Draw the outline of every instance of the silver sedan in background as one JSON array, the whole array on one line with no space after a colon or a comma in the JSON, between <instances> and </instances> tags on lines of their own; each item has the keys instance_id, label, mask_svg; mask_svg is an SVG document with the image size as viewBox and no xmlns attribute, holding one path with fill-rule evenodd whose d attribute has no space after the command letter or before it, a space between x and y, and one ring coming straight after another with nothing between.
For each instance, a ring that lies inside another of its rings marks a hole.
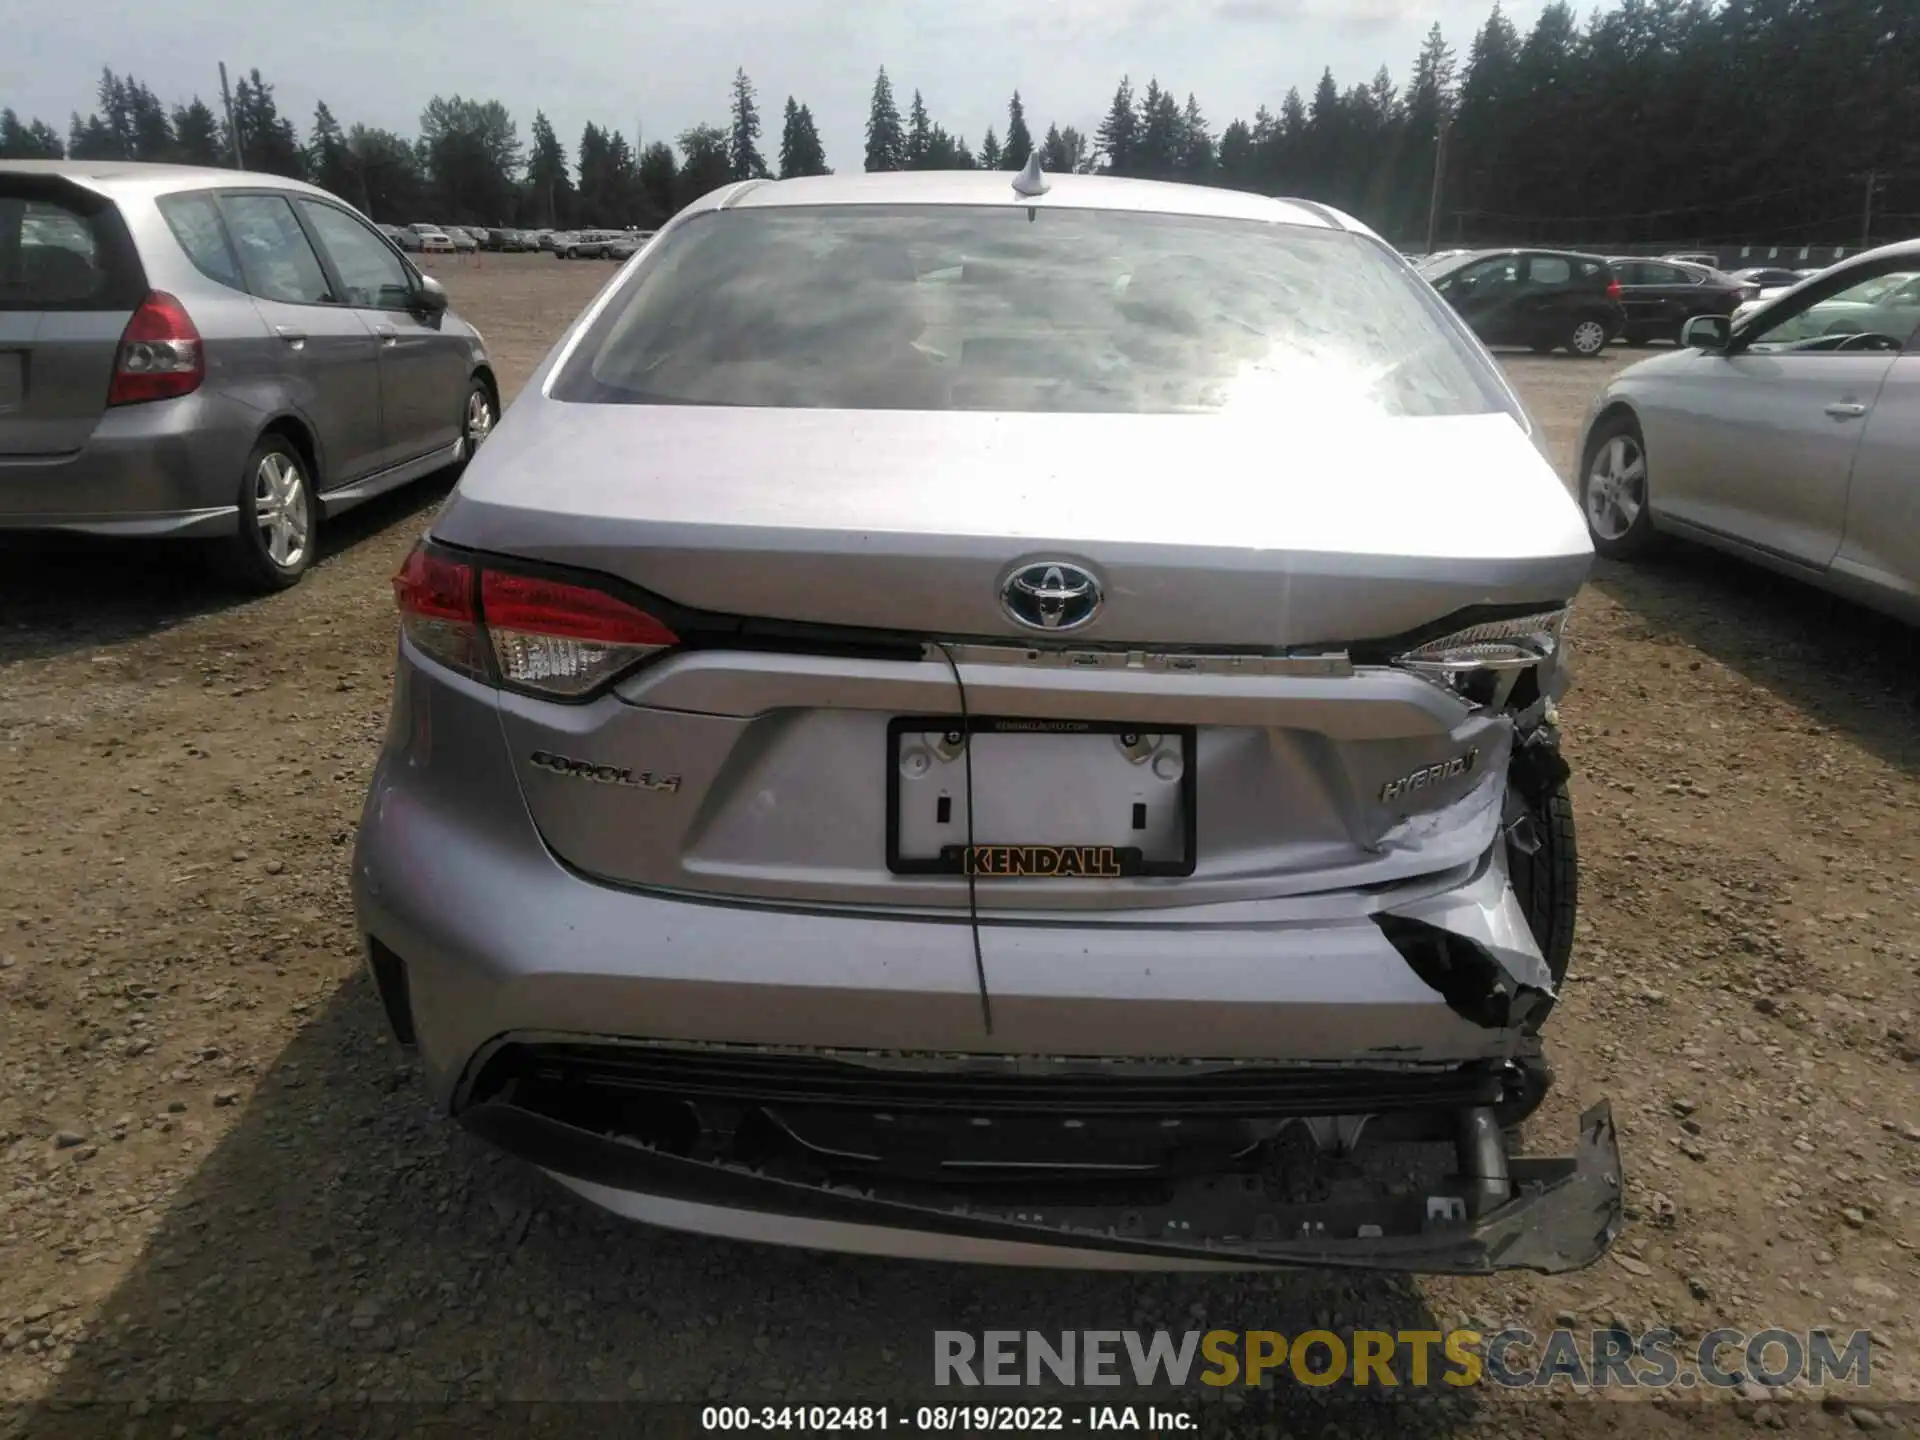
<instances>
[{"instance_id":1,"label":"silver sedan in background","mask_svg":"<svg viewBox=\"0 0 1920 1440\"><path fill-rule=\"evenodd\" d=\"M1682 348L1621 371L1593 404L1581 453L1579 496L1597 552L1618 559L1641 554L1663 533L1718 547L1916 623L1920 620L1920 265L1920 239L1872 250L1825 271L1733 322L1707 315L1687 323Z\"/></svg>"}]
</instances>

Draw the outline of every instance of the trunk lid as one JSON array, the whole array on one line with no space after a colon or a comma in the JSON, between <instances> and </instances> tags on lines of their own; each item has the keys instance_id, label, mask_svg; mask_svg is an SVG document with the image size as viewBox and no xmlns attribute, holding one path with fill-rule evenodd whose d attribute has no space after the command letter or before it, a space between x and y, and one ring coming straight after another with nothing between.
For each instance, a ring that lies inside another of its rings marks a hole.
<instances>
[{"instance_id":1,"label":"trunk lid","mask_svg":"<svg viewBox=\"0 0 1920 1440\"><path fill-rule=\"evenodd\" d=\"M1207 418L669 410L551 404L534 395L520 401L433 526L439 541L617 576L675 604L722 614L979 641L939 651L738 644L665 656L583 706L503 693L502 724L533 817L553 850L585 873L622 883L787 903L951 912L969 905L967 880L930 860L972 836L979 844L1140 849L1126 873L981 874L981 912L1102 913L1286 899L1388 884L1469 864L1493 843L1512 729L1410 674L1303 658L1243 665L1208 655L1215 647L1301 648L1403 634L1476 604L1560 604L1580 588L1591 554L1579 512L1521 428L1505 415L1255 430ZM1106 612L1055 646L1118 646L1090 666L1016 625L1000 605L1000 582L1014 563L1038 555L1073 557L1105 582ZM974 743L971 781L943 733L962 712L1016 722Z\"/></svg>"},{"instance_id":2,"label":"trunk lid","mask_svg":"<svg viewBox=\"0 0 1920 1440\"><path fill-rule=\"evenodd\" d=\"M434 524L447 542L614 574L678 605L723 614L951 637L1027 636L1001 606L1001 583L1016 562L1059 557L1091 567L1105 587L1105 610L1074 639L1100 643L1289 648L1395 636L1472 605L1566 600L1583 582L1592 554L1577 508L1519 425L1506 414L1390 419L1351 417L1257 425L1220 416L860 412L567 404L526 395Z\"/></svg>"},{"instance_id":3,"label":"trunk lid","mask_svg":"<svg viewBox=\"0 0 1920 1440\"><path fill-rule=\"evenodd\" d=\"M69 454L83 447L104 411L122 332L145 291L144 277L125 229L111 201L56 177L11 174L0 168L0 457L45 457Z\"/></svg>"}]
</instances>

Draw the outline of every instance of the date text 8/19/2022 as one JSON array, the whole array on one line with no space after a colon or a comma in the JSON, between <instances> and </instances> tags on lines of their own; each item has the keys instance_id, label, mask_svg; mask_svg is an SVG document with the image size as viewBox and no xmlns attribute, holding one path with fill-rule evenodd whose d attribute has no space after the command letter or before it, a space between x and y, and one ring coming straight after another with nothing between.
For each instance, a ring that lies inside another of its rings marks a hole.
<instances>
[{"instance_id":1,"label":"date text 8/19/2022","mask_svg":"<svg viewBox=\"0 0 1920 1440\"><path fill-rule=\"evenodd\" d=\"M881 1405L815 1405L801 1406L708 1405L701 1410L701 1427L704 1431L754 1433L785 1431L808 1433L975 1433L983 1431L1016 1435L1074 1432L1129 1432L1147 1434L1196 1433L1198 1418L1186 1411L1149 1406L1115 1405L924 1405L912 1408Z\"/></svg>"}]
</instances>

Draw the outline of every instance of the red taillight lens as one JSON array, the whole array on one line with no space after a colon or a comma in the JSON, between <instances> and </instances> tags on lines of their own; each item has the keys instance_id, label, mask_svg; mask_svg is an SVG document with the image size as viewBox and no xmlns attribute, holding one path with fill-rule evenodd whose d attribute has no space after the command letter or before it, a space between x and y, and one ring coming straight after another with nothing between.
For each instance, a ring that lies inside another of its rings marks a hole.
<instances>
[{"instance_id":1,"label":"red taillight lens","mask_svg":"<svg viewBox=\"0 0 1920 1440\"><path fill-rule=\"evenodd\" d=\"M590 584L492 569L454 557L422 540L392 580L404 634L417 648L439 663L476 679L495 680L515 688L564 700L584 696L643 658L680 643L675 632L653 615Z\"/></svg>"},{"instance_id":2,"label":"red taillight lens","mask_svg":"<svg viewBox=\"0 0 1920 1440\"><path fill-rule=\"evenodd\" d=\"M502 681L510 685L563 697L582 695L644 657L677 643L678 636L655 616L593 587L542 577L488 570L481 575L481 610Z\"/></svg>"},{"instance_id":3,"label":"red taillight lens","mask_svg":"<svg viewBox=\"0 0 1920 1440\"><path fill-rule=\"evenodd\" d=\"M409 556L392 581L403 632L414 645L440 663L475 678L485 677L485 663L475 602L474 567L432 550L423 541Z\"/></svg>"},{"instance_id":4,"label":"red taillight lens","mask_svg":"<svg viewBox=\"0 0 1920 1440\"><path fill-rule=\"evenodd\" d=\"M482 608L489 627L613 644L659 647L676 643L678 637L658 619L606 593L576 584L501 571L486 571L482 578Z\"/></svg>"},{"instance_id":5,"label":"red taillight lens","mask_svg":"<svg viewBox=\"0 0 1920 1440\"><path fill-rule=\"evenodd\" d=\"M1615 278L1610 280L1607 289L1607 293L1610 299L1619 300L1622 294L1622 289L1619 281Z\"/></svg>"},{"instance_id":6,"label":"red taillight lens","mask_svg":"<svg viewBox=\"0 0 1920 1440\"><path fill-rule=\"evenodd\" d=\"M182 396L198 388L206 375L201 337L183 305L167 292L152 291L135 311L122 334L107 401L110 407Z\"/></svg>"}]
</instances>

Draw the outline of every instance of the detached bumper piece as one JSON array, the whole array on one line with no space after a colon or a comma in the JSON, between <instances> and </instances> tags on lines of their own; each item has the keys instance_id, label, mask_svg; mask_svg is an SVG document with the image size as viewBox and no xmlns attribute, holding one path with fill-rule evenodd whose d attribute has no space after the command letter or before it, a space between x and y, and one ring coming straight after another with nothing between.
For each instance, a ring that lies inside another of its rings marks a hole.
<instances>
[{"instance_id":1,"label":"detached bumper piece","mask_svg":"<svg viewBox=\"0 0 1920 1440\"><path fill-rule=\"evenodd\" d=\"M476 1135L554 1174L624 1192L765 1215L1206 1265L1309 1266L1423 1273L1562 1272L1587 1266L1604 1254L1623 1224L1621 1161L1607 1104L1586 1111L1575 1153L1563 1158L1510 1157L1492 1111L1513 1078L1495 1067L1405 1068L825 1054L630 1043L516 1040L494 1046L476 1065L456 1102L457 1119ZM1420 1142L1446 1141L1451 1167L1418 1164Z\"/></svg>"}]
</instances>

